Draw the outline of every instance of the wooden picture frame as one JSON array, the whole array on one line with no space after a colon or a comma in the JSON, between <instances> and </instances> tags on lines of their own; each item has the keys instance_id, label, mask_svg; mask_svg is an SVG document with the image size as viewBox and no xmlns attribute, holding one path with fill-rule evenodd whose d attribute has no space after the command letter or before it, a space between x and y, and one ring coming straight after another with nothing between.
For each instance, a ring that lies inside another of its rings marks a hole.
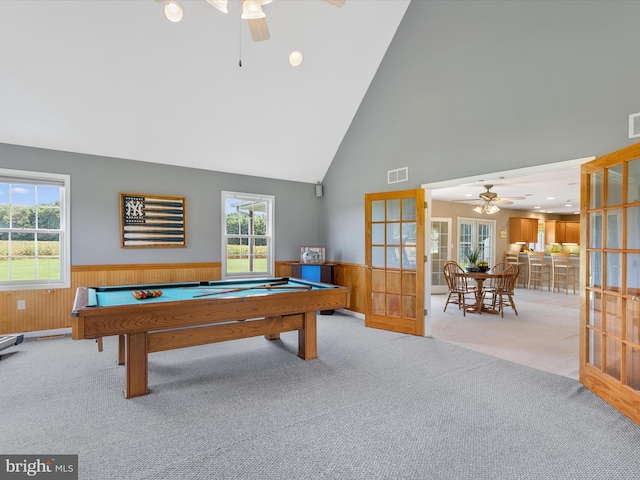
<instances>
[{"instance_id":1,"label":"wooden picture frame","mask_svg":"<svg viewBox=\"0 0 640 480\"><path fill-rule=\"evenodd\" d=\"M300 246L300 263L309 264L321 264L325 263L325 247L321 246Z\"/></svg>"},{"instance_id":2,"label":"wooden picture frame","mask_svg":"<svg viewBox=\"0 0 640 480\"><path fill-rule=\"evenodd\" d=\"M131 193L120 193L120 214L121 248L186 248L186 197L181 197L151 194Z\"/></svg>"}]
</instances>

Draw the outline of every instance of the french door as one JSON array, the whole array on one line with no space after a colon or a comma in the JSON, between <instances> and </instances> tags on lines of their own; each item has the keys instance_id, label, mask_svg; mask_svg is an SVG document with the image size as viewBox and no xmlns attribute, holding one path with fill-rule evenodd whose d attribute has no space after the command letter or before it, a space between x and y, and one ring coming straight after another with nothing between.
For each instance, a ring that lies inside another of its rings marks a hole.
<instances>
[{"instance_id":1,"label":"french door","mask_svg":"<svg viewBox=\"0 0 640 480\"><path fill-rule=\"evenodd\" d=\"M370 194L365 195L365 274L367 295L365 317L365 326L424 336L424 189Z\"/></svg>"},{"instance_id":2,"label":"french door","mask_svg":"<svg viewBox=\"0 0 640 480\"><path fill-rule=\"evenodd\" d=\"M585 164L581 168L581 292L587 292L582 295L580 345L580 381L589 389L636 422L640 424L640 142Z\"/></svg>"},{"instance_id":3,"label":"french door","mask_svg":"<svg viewBox=\"0 0 640 480\"><path fill-rule=\"evenodd\" d=\"M452 235L452 218L431 218L431 236L430 251L432 272L431 291L432 294L442 294L447 293L448 289L446 281L443 271L444 264L451 259L451 248L453 240Z\"/></svg>"},{"instance_id":4,"label":"french door","mask_svg":"<svg viewBox=\"0 0 640 480\"><path fill-rule=\"evenodd\" d=\"M478 249L480 254L478 259L487 261L490 266L495 265L495 220L481 220L459 217L458 222L458 263L467 263L466 256L471 250Z\"/></svg>"}]
</instances>

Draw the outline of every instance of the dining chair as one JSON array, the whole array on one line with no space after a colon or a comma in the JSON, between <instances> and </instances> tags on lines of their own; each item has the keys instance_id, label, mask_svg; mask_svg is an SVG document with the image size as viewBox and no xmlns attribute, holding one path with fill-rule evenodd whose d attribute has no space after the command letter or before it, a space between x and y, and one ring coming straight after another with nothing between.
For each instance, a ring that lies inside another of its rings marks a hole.
<instances>
[{"instance_id":1,"label":"dining chair","mask_svg":"<svg viewBox=\"0 0 640 480\"><path fill-rule=\"evenodd\" d=\"M528 278L527 289L530 289L532 282L535 290L538 285L542 291L545 283L547 284L548 290L550 290L551 270L550 265L544 263L544 252L527 252L528 262Z\"/></svg>"},{"instance_id":2,"label":"dining chair","mask_svg":"<svg viewBox=\"0 0 640 480\"><path fill-rule=\"evenodd\" d=\"M484 287L483 292L490 293L498 288L502 279L501 277L490 277L489 284ZM509 263L505 262L499 262L492 267L491 266L490 272L494 274L503 274L509 265Z\"/></svg>"},{"instance_id":3,"label":"dining chair","mask_svg":"<svg viewBox=\"0 0 640 480\"><path fill-rule=\"evenodd\" d=\"M576 266L569 264L570 258L570 254L565 252L559 252L555 253L551 253L552 267L551 291L555 293L556 285L557 283L558 292L563 285L566 293L568 296L569 285L571 285L575 295L576 291L576 285L577 281Z\"/></svg>"},{"instance_id":4,"label":"dining chair","mask_svg":"<svg viewBox=\"0 0 640 480\"><path fill-rule=\"evenodd\" d=\"M522 286L524 288L527 279L526 276L526 263L520 261L519 257L520 251L509 250L511 251L505 251L505 262L517 266L519 273L519 280L521 280ZM517 287L518 283L517 281L516 285Z\"/></svg>"},{"instance_id":5,"label":"dining chair","mask_svg":"<svg viewBox=\"0 0 640 480\"><path fill-rule=\"evenodd\" d=\"M443 267L443 273L445 277L449 291L444 308L445 313L449 303L457 304L459 308L463 310L463 315L466 316L467 306L467 296L473 296L473 304L475 304L475 297L476 287L469 287L464 271L456 261L447 261Z\"/></svg>"},{"instance_id":6,"label":"dining chair","mask_svg":"<svg viewBox=\"0 0 640 480\"><path fill-rule=\"evenodd\" d=\"M491 306L495 311L497 303L497 308L503 318L504 318L504 311L505 307L510 306L514 311L517 317L518 314L516 306L513 298L515 293L515 289L519 273L518 266L507 264L502 277L498 278L497 286L495 290L489 292L492 296L492 301Z\"/></svg>"}]
</instances>

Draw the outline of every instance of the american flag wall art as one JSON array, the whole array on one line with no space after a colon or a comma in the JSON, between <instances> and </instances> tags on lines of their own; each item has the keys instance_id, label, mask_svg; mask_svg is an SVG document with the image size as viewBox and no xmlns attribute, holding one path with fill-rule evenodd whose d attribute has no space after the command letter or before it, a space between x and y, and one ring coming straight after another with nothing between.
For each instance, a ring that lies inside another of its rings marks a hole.
<instances>
[{"instance_id":1,"label":"american flag wall art","mask_svg":"<svg viewBox=\"0 0 640 480\"><path fill-rule=\"evenodd\" d=\"M121 226L122 248L174 247L186 247L186 201L184 197L129 193L120 193Z\"/></svg>"}]
</instances>

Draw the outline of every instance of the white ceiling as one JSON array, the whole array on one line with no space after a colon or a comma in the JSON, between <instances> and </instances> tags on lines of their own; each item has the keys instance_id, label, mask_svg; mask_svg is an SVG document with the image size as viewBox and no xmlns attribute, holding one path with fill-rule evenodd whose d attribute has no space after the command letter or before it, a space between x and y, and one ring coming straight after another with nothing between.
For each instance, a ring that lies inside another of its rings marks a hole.
<instances>
[{"instance_id":1,"label":"white ceiling","mask_svg":"<svg viewBox=\"0 0 640 480\"><path fill-rule=\"evenodd\" d=\"M175 24L164 19L161 3L150 0L3 0L0 18L0 142L311 183L322 181L410 2L406 0L348 0L341 9L319 0L276 0L264 7L272 39L264 42L251 42L247 27L240 22L241 0L229 0L229 15L222 14L203 0L181 0L185 13L183 21ZM300 67L294 68L286 62L289 51L301 48L306 58Z\"/></svg>"},{"instance_id":2,"label":"white ceiling","mask_svg":"<svg viewBox=\"0 0 640 480\"><path fill-rule=\"evenodd\" d=\"M456 201L460 203L472 205L480 193L485 192L484 185L493 185L491 191L497 194L499 198L518 197L524 197L524 199L514 200L511 205L497 204L500 209L513 209L544 213L551 213L564 215L577 213L580 208L580 169L579 164L591 158L574 161L562 162L556 165L548 165L463 179L459 181L442 182L443 187L434 183L432 193L432 199L444 201Z\"/></svg>"}]
</instances>

